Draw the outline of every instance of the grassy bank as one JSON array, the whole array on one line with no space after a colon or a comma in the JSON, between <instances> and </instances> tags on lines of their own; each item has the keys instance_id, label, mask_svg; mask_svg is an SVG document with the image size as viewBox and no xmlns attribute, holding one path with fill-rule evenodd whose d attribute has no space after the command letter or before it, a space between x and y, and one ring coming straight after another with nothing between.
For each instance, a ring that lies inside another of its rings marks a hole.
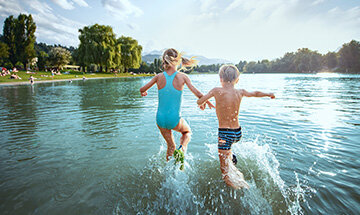
<instances>
[{"instance_id":1,"label":"grassy bank","mask_svg":"<svg viewBox=\"0 0 360 215\"><path fill-rule=\"evenodd\" d=\"M64 80L77 79L85 77L88 79L93 78L108 78L127 77L148 76L153 76L151 75L143 74L139 74L135 76L128 73L120 73L116 74L112 73L85 73L76 71L72 71L67 74L66 75L63 71L61 75L57 75L51 76L51 72L38 71L33 74L29 74L25 72L27 71L20 71L16 73L21 79L10 79L10 75L4 76L0 76L0 83L26 82L29 82L28 78L29 79L31 75L35 78L35 82L40 81Z\"/></svg>"}]
</instances>

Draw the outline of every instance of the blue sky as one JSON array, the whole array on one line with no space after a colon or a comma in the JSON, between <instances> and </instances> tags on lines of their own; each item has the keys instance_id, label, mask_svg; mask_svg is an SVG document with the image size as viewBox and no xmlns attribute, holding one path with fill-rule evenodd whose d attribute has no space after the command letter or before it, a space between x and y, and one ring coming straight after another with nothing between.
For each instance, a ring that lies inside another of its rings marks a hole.
<instances>
[{"instance_id":1,"label":"blue sky","mask_svg":"<svg viewBox=\"0 0 360 215\"><path fill-rule=\"evenodd\" d=\"M134 37L143 47L144 52L172 47L190 54L201 55L212 58L222 58L237 62L241 60L249 60L274 59L281 56L286 52L295 51L299 48L305 47L324 53L337 50L343 44L353 39L360 40L360 0L183 0L179 1L171 0L33 0L0 0L0 26L2 30L4 19L10 15L16 16L20 13L32 14L37 26L36 36L38 42L45 42L49 44L59 44L77 46L79 42L78 37L78 28L97 23L112 26L117 36L124 35Z\"/></svg>"}]
</instances>

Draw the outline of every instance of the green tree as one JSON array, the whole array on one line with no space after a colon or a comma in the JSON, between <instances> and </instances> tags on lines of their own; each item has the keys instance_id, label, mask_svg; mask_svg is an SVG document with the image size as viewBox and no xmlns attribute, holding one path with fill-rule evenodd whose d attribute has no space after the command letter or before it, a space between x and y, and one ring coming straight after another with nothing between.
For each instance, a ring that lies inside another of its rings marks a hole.
<instances>
[{"instance_id":1,"label":"green tree","mask_svg":"<svg viewBox=\"0 0 360 215\"><path fill-rule=\"evenodd\" d=\"M154 61L150 66L150 67L152 71L153 72L157 73L157 74L162 72L161 68L162 64L162 60L158 58L155 58Z\"/></svg>"},{"instance_id":2,"label":"green tree","mask_svg":"<svg viewBox=\"0 0 360 215\"><path fill-rule=\"evenodd\" d=\"M79 36L80 44L77 51L76 55L76 59L78 63L86 65L95 64L100 66L100 71L102 71L104 65L106 69L114 67L119 67L121 64L121 45L117 43L116 37L111 26L107 26L96 24L91 26L87 26L82 29L79 29L80 34Z\"/></svg>"},{"instance_id":3,"label":"green tree","mask_svg":"<svg viewBox=\"0 0 360 215\"><path fill-rule=\"evenodd\" d=\"M16 53L16 44L15 37L16 19L12 16L10 16L5 19L3 29L3 41L8 47L8 58L14 67L15 66L18 60Z\"/></svg>"},{"instance_id":4,"label":"green tree","mask_svg":"<svg viewBox=\"0 0 360 215\"><path fill-rule=\"evenodd\" d=\"M36 56L35 53L34 44L36 39L35 35L36 25L33 20L31 15L20 14L17 19L16 24L15 37L17 54L19 59L17 60L23 63L25 70L27 67L27 63L31 60Z\"/></svg>"},{"instance_id":5,"label":"green tree","mask_svg":"<svg viewBox=\"0 0 360 215\"><path fill-rule=\"evenodd\" d=\"M319 71L321 67L321 60L322 56L318 52L309 50L308 48L304 48L300 49L297 49L299 50L295 53L295 57L294 62L296 66L296 72L310 72Z\"/></svg>"},{"instance_id":6,"label":"green tree","mask_svg":"<svg viewBox=\"0 0 360 215\"><path fill-rule=\"evenodd\" d=\"M5 21L3 29L4 41L9 47L9 61L15 66L18 61L22 62L26 70L28 62L35 57L35 53L34 44L36 39L35 35L36 25L33 20L31 15L20 14L17 19L10 15Z\"/></svg>"},{"instance_id":7,"label":"green tree","mask_svg":"<svg viewBox=\"0 0 360 215\"><path fill-rule=\"evenodd\" d=\"M38 58L37 65L40 71L41 70L45 70L45 68L48 64L48 59L49 57L47 53L43 51L40 51L39 55L38 53Z\"/></svg>"},{"instance_id":8,"label":"green tree","mask_svg":"<svg viewBox=\"0 0 360 215\"><path fill-rule=\"evenodd\" d=\"M141 59L142 46L139 45L137 40L134 39L130 37L121 36L123 37L118 38L117 42L121 47L121 66L124 70L126 74L127 73L129 68L138 68L140 67Z\"/></svg>"},{"instance_id":9,"label":"green tree","mask_svg":"<svg viewBox=\"0 0 360 215\"><path fill-rule=\"evenodd\" d=\"M240 61L239 63L235 65L241 73L242 72L244 71L244 66L248 63L245 61Z\"/></svg>"},{"instance_id":10,"label":"green tree","mask_svg":"<svg viewBox=\"0 0 360 215\"><path fill-rule=\"evenodd\" d=\"M49 54L49 60L51 65L53 66L61 69L63 66L69 63L71 59L71 55L70 51L66 50L65 48L59 47L55 47L53 48L52 48Z\"/></svg>"},{"instance_id":11,"label":"green tree","mask_svg":"<svg viewBox=\"0 0 360 215\"><path fill-rule=\"evenodd\" d=\"M331 69L335 68L338 64L337 56L336 53L332 52L328 52L327 54L323 56L323 66L327 67L327 68Z\"/></svg>"},{"instance_id":12,"label":"green tree","mask_svg":"<svg viewBox=\"0 0 360 215\"><path fill-rule=\"evenodd\" d=\"M9 55L9 48L6 43L0 42L0 63L2 64L8 59Z\"/></svg>"},{"instance_id":13,"label":"green tree","mask_svg":"<svg viewBox=\"0 0 360 215\"><path fill-rule=\"evenodd\" d=\"M350 72L352 73L356 72L360 72L360 44L358 41L352 40L351 42L344 44L338 53L339 57L339 64L343 70L344 69L346 72Z\"/></svg>"},{"instance_id":14,"label":"green tree","mask_svg":"<svg viewBox=\"0 0 360 215\"><path fill-rule=\"evenodd\" d=\"M153 72L153 63L149 66L148 64L143 61L142 61L139 68L129 68L129 72L138 73L149 73Z\"/></svg>"}]
</instances>

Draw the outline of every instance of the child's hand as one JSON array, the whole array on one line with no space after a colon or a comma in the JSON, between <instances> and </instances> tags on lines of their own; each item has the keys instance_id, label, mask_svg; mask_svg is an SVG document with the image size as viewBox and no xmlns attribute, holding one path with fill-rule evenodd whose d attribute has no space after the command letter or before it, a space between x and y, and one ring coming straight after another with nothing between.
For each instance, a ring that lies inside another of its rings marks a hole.
<instances>
[{"instance_id":1,"label":"child's hand","mask_svg":"<svg viewBox=\"0 0 360 215\"><path fill-rule=\"evenodd\" d=\"M205 103L201 105L199 105L199 107L202 111L203 110L206 108L206 104Z\"/></svg>"},{"instance_id":2,"label":"child's hand","mask_svg":"<svg viewBox=\"0 0 360 215\"><path fill-rule=\"evenodd\" d=\"M275 95L272 93L270 93L269 96L271 99L275 99Z\"/></svg>"},{"instance_id":3,"label":"child's hand","mask_svg":"<svg viewBox=\"0 0 360 215\"><path fill-rule=\"evenodd\" d=\"M215 106L209 101L206 102L206 103L210 109L215 108Z\"/></svg>"},{"instance_id":4,"label":"child's hand","mask_svg":"<svg viewBox=\"0 0 360 215\"><path fill-rule=\"evenodd\" d=\"M142 97L147 96L147 91L143 91L145 92L141 92L141 96L144 96Z\"/></svg>"}]
</instances>

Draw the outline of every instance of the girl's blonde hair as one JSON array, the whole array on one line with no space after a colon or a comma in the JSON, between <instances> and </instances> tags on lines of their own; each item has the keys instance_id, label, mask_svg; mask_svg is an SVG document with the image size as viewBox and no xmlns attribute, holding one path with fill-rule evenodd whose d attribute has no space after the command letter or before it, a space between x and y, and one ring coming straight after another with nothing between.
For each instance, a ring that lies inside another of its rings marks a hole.
<instances>
[{"instance_id":1,"label":"girl's blonde hair","mask_svg":"<svg viewBox=\"0 0 360 215\"><path fill-rule=\"evenodd\" d=\"M219 70L219 75L222 80L226 82L232 82L236 80L239 77L240 73L237 67L233 65L229 64L224 64L226 65L222 65Z\"/></svg>"},{"instance_id":2,"label":"girl's blonde hair","mask_svg":"<svg viewBox=\"0 0 360 215\"><path fill-rule=\"evenodd\" d=\"M165 70L167 70L172 67L176 67L180 65L181 63L181 68L178 70L190 69L197 65L197 63L198 61L193 58L195 57L191 57L190 59L185 58L182 53L179 52L175 49L172 48L165 50L162 57L162 68Z\"/></svg>"}]
</instances>

